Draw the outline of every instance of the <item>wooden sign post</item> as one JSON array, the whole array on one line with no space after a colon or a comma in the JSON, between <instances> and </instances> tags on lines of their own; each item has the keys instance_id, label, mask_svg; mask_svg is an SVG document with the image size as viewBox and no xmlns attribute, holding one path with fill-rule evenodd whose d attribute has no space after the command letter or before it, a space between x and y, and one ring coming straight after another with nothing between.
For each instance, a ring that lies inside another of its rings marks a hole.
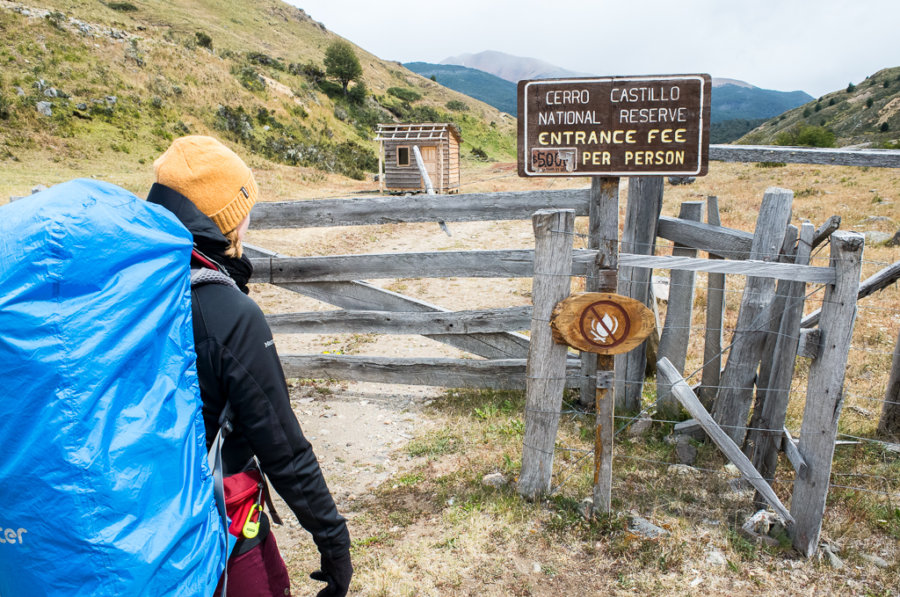
<instances>
[{"instance_id":1,"label":"wooden sign post","mask_svg":"<svg viewBox=\"0 0 900 597\"><path fill-rule=\"evenodd\" d=\"M708 74L682 75L601 77L520 81L518 85L518 171L520 176L535 177L592 176L588 248L598 252L596 260L586 277L585 289L589 292L613 293L617 290L619 202L619 176L704 175L708 168L711 80ZM596 446L594 510L608 512L610 508L615 387L613 382L614 357L604 349L593 359L590 354L583 355L582 372L586 379L596 379ZM608 335L599 343L616 342L622 328L612 330L608 321L615 317L611 306L593 329L599 336Z\"/></svg>"},{"instance_id":2,"label":"wooden sign post","mask_svg":"<svg viewBox=\"0 0 900 597\"><path fill-rule=\"evenodd\" d=\"M651 310L637 300L616 294L600 292L587 292L573 295L558 304L554 311L550 326L556 343L568 345L583 351L597 354L596 422L595 435L595 466L593 500L594 511L610 512L611 496L614 399L613 370L613 355L625 353L639 346L655 327L655 318Z\"/></svg>"}]
</instances>

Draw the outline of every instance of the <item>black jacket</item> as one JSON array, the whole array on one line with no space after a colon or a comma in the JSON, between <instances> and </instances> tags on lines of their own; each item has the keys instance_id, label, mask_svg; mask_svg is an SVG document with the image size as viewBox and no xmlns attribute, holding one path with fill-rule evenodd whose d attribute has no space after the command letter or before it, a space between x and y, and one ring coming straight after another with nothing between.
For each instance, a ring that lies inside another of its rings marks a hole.
<instances>
[{"instance_id":1,"label":"black jacket","mask_svg":"<svg viewBox=\"0 0 900 597\"><path fill-rule=\"evenodd\" d=\"M224 267L244 293L223 284L205 284L192 289L192 313L199 382L208 444L217 434L219 415L227 399L232 405L234 430L226 439L223 450L226 474L239 472L255 453L275 489L293 511L303 527L311 533L321 553L336 556L349 551L350 539L345 520L338 512L324 479L312 447L303 434L291 407L284 376L271 332L259 307L245 294L252 269L248 259L235 260L224 255L228 242L214 223L181 194L160 184L154 184L146 200L170 209L193 235L195 247L202 253Z\"/></svg>"}]
</instances>

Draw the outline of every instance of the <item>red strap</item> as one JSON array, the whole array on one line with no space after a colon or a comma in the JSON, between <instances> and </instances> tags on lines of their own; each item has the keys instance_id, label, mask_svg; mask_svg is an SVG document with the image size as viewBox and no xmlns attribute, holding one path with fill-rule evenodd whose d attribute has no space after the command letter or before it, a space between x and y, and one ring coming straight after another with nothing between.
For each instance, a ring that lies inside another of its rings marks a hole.
<instances>
[{"instance_id":1,"label":"red strap","mask_svg":"<svg viewBox=\"0 0 900 597\"><path fill-rule=\"evenodd\" d=\"M205 257L199 253L196 249L193 249L191 255L192 259L198 261L202 266L215 271L219 271L219 268L213 263Z\"/></svg>"}]
</instances>

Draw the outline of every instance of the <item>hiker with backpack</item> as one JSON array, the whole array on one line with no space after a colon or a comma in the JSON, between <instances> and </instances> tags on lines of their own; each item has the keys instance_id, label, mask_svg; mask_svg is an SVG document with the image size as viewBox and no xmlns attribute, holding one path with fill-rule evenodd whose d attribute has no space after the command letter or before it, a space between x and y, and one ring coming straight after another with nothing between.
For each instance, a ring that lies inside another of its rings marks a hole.
<instances>
[{"instance_id":1,"label":"hiker with backpack","mask_svg":"<svg viewBox=\"0 0 900 597\"><path fill-rule=\"evenodd\" d=\"M318 596L346 596L352 574L349 534L345 520L338 512L310 444L304 436L292 410L284 376L270 330L259 307L247 295L253 265L242 253L241 242L249 224L249 213L259 194L252 172L236 154L212 137L190 136L179 138L154 163L156 179L146 201L165 207L175 215L193 235L191 306L202 409L208 444L221 432L229 431L222 446L226 492L230 475L242 474L249 480L249 500L239 516L232 516L232 534L240 535L227 564L227 597L290 595L290 580L265 513L261 511L267 499L266 477L313 538L321 556L321 568L310 577L328 583ZM277 515L269 505L271 517L278 523Z\"/></svg>"}]
</instances>

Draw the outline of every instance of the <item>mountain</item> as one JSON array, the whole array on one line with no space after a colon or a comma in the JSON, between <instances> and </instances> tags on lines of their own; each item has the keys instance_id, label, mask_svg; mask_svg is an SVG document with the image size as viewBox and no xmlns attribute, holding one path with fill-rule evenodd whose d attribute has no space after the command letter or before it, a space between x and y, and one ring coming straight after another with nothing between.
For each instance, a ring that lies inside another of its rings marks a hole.
<instances>
[{"instance_id":1,"label":"mountain","mask_svg":"<svg viewBox=\"0 0 900 597\"><path fill-rule=\"evenodd\" d=\"M515 116L517 112L516 93L516 84L483 71L462 66L443 64L434 64L423 62L403 63L404 67L426 78L432 78L439 84L489 104L501 111Z\"/></svg>"},{"instance_id":2,"label":"mountain","mask_svg":"<svg viewBox=\"0 0 900 597\"><path fill-rule=\"evenodd\" d=\"M485 102L503 111L516 115L516 89L513 83L521 79L558 78L589 75L566 70L532 58L522 58L495 51L487 51L476 54L465 54L443 60L441 64L418 62L405 63L407 68L426 77L432 77L445 86ZM725 143L735 140L758 126L767 119L807 102L813 97L802 91L785 92L760 88L743 81L727 78L713 78L711 117L711 139L713 143Z\"/></svg>"},{"instance_id":3,"label":"mountain","mask_svg":"<svg viewBox=\"0 0 900 597\"><path fill-rule=\"evenodd\" d=\"M859 145L900 149L900 66L881 70L857 84L850 84L847 88L835 91L786 112L766 122L737 141L743 144L759 144L840 146Z\"/></svg>"},{"instance_id":4,"label":"mountain","mask_svg":"<svg viewBox=\"0 0 900 597\"><path fill-rule=\"evenodd\" d=\"M527 79L559 78L589 76L589 74L572 71L553 65L537 59L520 57L496 51L484 51L474 54L469 53L443 59L440 64L462 66L483 71L494 75L509 82L516 83L520 80Z\"/></svg>"},{"instance_id":5,"label":"mountain","mask_svg":"<svg viewBox=\"0 0 900 597\"><path fill-rule=\"evenodd\" d=\"M378 169L374 130L379 122L435 121L455 123L461 131L465 157L477 148L493 159L511 160L515 154L515 123L498 110L352 45L362 67L361 84L351 83L348 96L325 71L324 56L329 45L341 39L302 10L278 0L244 2L213 0L136 0L101 2L93 0L27 0L0 3L0 146L0 198L28 184L56 182L80 175L95 175L145 193L154 160L176 136L187 134L216 135L245 155L256 169L301 166L358 178Z\"/></svg>"},{"instance_id":6,"label":"mountain","mask_svg":"<svg viewBox=\"0 0 900 597\"><path fill-rule=\"evenodd\" d=\"M804 91L794 91L788 92L762 89L743 82L726 79L714 79L712 94L711 123L718 123L734 119L768 119L810 101L813 97Z\"/></svg>"}]
</instances>

